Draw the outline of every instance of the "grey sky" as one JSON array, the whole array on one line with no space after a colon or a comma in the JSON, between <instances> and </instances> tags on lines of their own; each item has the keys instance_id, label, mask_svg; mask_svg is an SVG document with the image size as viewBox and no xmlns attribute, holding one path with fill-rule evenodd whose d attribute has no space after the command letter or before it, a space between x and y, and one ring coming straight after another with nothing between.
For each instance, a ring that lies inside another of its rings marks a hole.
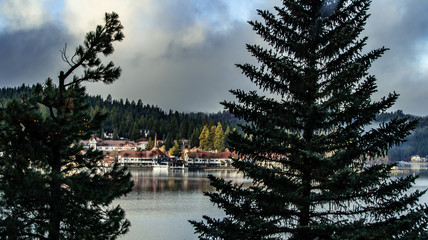
<instances>
[{"instance_id":1,"label":"grey sky","mask_svg":"<svg viewBox=\"0 0 428 240\"><path fill-rule=\"evenodd\" d=\"M120 98L133 100L142 99L144 103L159 106L165 110L215 112L223 109L219 102L225 99L232 99L229 89L255 89L250 81L243 76L234 64L254 61L245 49L245 43L256 43L260 41L245 21L258 19L255 8L265 9L280 4L280 0L121 0L1 0L0 5L0 86L12 86L42 82L48 77L56 78L59 71L64 69L59 52L67 42L69 53L83 40L84 34L103 22L103 13L114 11L118 13L125 28L125 40L115 45L116 50L110 59L123 68L122 77L112 85L94 84L88 85L88 90L91 95L100 94L105 97L109 93L116 99ZM384 46L392 49L373 65L372 72L377 75L379 91L374 97L378 98L394 90L402 95L392 110L403 109L407 114L428 115L428 107L424 107L428 99L428 31L428 0L375 0L370 11L372 15L369 21L364 34L370 37L367 50Z\"/></svg>"}]
</instances>

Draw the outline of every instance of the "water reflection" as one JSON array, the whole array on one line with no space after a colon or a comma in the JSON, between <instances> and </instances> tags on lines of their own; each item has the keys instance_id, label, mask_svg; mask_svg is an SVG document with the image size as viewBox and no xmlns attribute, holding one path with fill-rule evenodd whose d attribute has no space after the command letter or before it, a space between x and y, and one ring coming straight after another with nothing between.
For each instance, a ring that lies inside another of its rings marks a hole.
<instances>
[{"instance_id":1,"label":"water reflection","mask_svg":"<svg viewBox=\"0 0 428 240\"><path fill-rule=\"evenodd\" d=\"M201 220L203 215L220 218L224 216L224 212L212 204L207 197L203 195L203 192L214 190L211 186L207 177L209 174L239 183L248 183L249 180L244 179L242 174L234 170L206 171L164 170L138 169L140 170L131 170L135 184L133 191L125 197L115 201L115 204L120 204L126 212L126 217L130 220L132 225L129 233L121 237L120 240L148 239L161 240L179 239L188 240L197 240L198 238L188 220ZM422 190L428 188L428 171L421 165L409 166L405 165L395 175L399 177L408 174L419 174L420 177L410 191L418 189ZM421 203L428 203L428 196L426 193L420 200Z\"/></svg>"},{"instance_id":2,"label":"water reflection","mask_svg":"<svg viewBox=\"0 0 428 240\"><path fill-rule=\"evenodd\" d=\"M248 180L243 179L243 175L234 170L208 171L164 170L138 169L140 170L130 170L135 184L133 191L125 197L115 201L115 204L120 204L126 212L126 217L130 220L131 224L130 232L120 238L120 240L148 239L161 240L179 239L188 240L197 239L193 228L187 220L202 220L203 215L218 217L224 216L224 212L212 204L207 197L203 195L203 192L213 190L209 183L207 176L210 174L237 182L248 182Z\"/></svg>"},{"instance_id":3,"label":"water reflection","mask_svg":"<svg viewBox=\"0 0 428 240\"><path fill-rule=\"evenodd\" d=\"M428 163L414 163L404 162L400 162L397 168L398 169L402 169L411 171L413 173L422 173L427 174L428 172Z\"/></svg>"},{"instance_id":4,"label":"water reflection","mask_svg":"<svg viewBox=\"0 0 428 240\"><path fill-rule=\"evenodd\" d=\"M152 193L169 191L167 192L204 192L213 190L207 177L210 174L229 180L233 180L240 183L248 180L243 179L243 175L233 170L203 171L171 170L130 170L135 183L133 191L138 192L152 192Z\"/></svg>"}]
</instances>

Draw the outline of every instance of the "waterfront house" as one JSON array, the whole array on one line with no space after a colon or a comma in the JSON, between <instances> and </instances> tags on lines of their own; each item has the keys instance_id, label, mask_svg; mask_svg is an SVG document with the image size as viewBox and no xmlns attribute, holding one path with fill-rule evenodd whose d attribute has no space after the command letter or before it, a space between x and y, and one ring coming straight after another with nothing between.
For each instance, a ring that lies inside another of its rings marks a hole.
<instances>
[{"instance_id":1,"label":"waterfront house","mask_svg":"<svg viewBox=\"0 0 428 240\"><path fill-rule=\"evenodd\" d=\"M158 162L167 161L169 160L168 156L162 152L158 149L153 149L149 151L118 151L117 154L117 162L122 165L146 166L152 166L154 162Z\"/></svg>"},{"instance_id":2,"label":"waterfront house","mask_svg":"<svg viewBox=\"0 0 428 240\"><path fill-rule=\"evenodd\" d=\"M183 160L187 163L189 167L198 167L202 166L211 167L230 167L231 165L231 157L237 157L237 155L236 154L229 151L221 152L201 151L198 150L194 151L185 151L183 155Z\"/></svg>"},{"instance_id":3,"label":"waterfront house","mask_svg":"<svg viewBox=\"0 0 428 240\"><path fill-rule=\"evenodd\" d=\"M81 141L84 147L84 148L88 149L89 148L96 149L99 151L137 151L138 147L136 143L132 141L122 140L103 140L95 136L94 136L88 141Z\"/></svg>"},{"instance_id":4,"label":"waterfront house","mask_svg":"<svg viewBox=\"0 0 428 240\"><path fill-rule=\"evenodd\" d=\"M411 162L415 162L419 163L426 162L426 158L424 157L420 157L419 155L415 155L411 157Z\"/></svg>"}]
</instances>

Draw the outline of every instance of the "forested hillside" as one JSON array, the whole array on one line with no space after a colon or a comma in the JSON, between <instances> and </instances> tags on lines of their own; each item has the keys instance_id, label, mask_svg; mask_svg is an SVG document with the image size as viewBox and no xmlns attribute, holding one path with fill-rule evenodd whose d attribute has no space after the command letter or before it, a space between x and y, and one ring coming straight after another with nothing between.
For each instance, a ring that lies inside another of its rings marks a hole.
<instances>
[{"instance_id":1,"label":"forested hillside","mask_svg":"<svg viewBox=\"0 0 428 240\"><path fill-rule=\"evenodd\" d=\"M166 112L157 106L146 104L139 100L137 102L126 99L115 100L109 95L105 100L100 96L90 96L86 99L91 108L91 113L95 113L96 111L100 111L108 115L107 119L103 122L102 129L99 130L98 135L102 137L106 133L111 133L114 139L127 138L131 140L148 139L154 139L156 134L159 140L165 140L172 143L174 140L183 139L187 139L191 140L191 146L199 146L199 140L202 130L206 127L210 129L218 126L219 121L225 133L228 129L234 129L238 121L228 112L222 112L209 114L205 113L182 113L175 111ZM3 105L12 97L18 97L22 94L31 94L31 87L23 85L22 86L13 88L0 88L0 100Z\"/></svg>"},{"instance_id":2,"label":"forested hillside","mask_svg":"<svg viewBox=\"0 0 428 240\"><path fill-rule=\"evenodd\" d=\"M385 113L378 116L377 119L378 123L386 122L390 120L395 117L401 118L406 117L415 118L419 118L420 122L417 128L407 137L405 142L399 146L395 146L389 151L388 156L389 160L394 161L410 161L410 158L415 155L418 155L425 158L428 154L428 116L422 117L414 116L402 113L404 112L400 110L392 113Z\"/></svg>"},{"instance_id":3,"label":"forested hillside","mask_svg":"<svg viewBox=\"0 0 428 240\"><path fill-rule=\"evenodd\" d=\"M153 140L156 134L159 140L166 140L168 144L172 145L174 140L183 139L189 139L191 142L191 146L200 146L200 137L204 127L210 130L216 128L219 121L225 133L228 129L234 129L239 121L226 111L208 114L206 113L182 113L175 111L166 112L157 106L144 103L139 99L137 102L126 99L115 100L109 95L105 100L100 96L89 96L87 100L91 107L91 112L100 111L108 114L107 120L103 122L103 128L99 130L98 135L103 137L104 133L111 133L114 139L125 138L132 140L145 139L149 139ZM407 141L399 146L395 146L389 151L388 156L391 161L409 161L412 155L417 155L424 157L428 155L428 117L421 117L408 115L399 110L399 111L388 113L384 113L378 116L376 124L388 121L395 117L405 117L420 118L420 125L406 139ZM31 87L23 85L22 86L13 88L0 88L0 99L2 104L6 104L7 100L13 97L18 97L22 94L31 94Z\"/></svg>"}]
</instances>

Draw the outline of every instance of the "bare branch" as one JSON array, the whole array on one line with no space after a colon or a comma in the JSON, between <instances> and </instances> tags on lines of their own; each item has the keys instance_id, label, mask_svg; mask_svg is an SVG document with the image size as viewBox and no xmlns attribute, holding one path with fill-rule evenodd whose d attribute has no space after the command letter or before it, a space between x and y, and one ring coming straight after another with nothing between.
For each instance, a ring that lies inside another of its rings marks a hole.
<instances>
[{"instance_id":1,"label":"bare branch","mask_svg":"<svg viewBox=\"0 0 428 240\"><path fill-rule=\"evenodd\" d=\"M69 66L73 66L72 65L69 60L66 52L67 50L67 43L65 43L65 45L63 49L64 50L60 50L62 60L68 64Z\"/></svg>"}]
</instances>

